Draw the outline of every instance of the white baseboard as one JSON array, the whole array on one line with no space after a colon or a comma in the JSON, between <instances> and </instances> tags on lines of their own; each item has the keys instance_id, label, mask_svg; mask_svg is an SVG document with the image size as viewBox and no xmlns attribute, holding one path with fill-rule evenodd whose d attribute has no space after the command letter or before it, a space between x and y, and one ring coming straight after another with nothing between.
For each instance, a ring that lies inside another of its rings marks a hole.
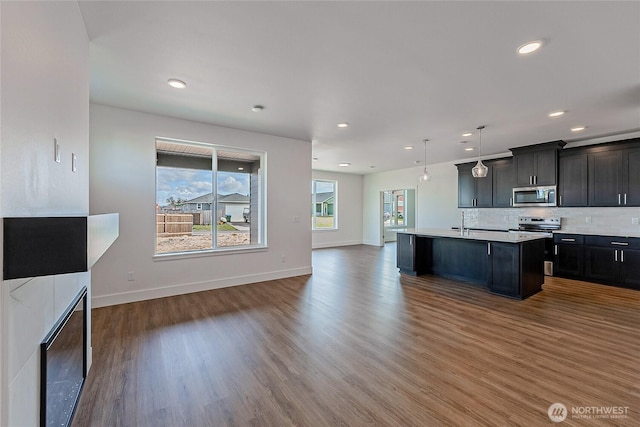
<instances>
[{"instance_id":1,"label":"white baseboard","mask_svg":"<svg viewBox=\"0 0 640 427\"><path fill-rule=\"evenodd\" d=\"M381 245L379 241L363 241L362 244L367 245L381 247L384 245Z\"/></svg>"},{"instance_id":2,"label":"white baseboard","mask_svg":"<svg viewBox=\"0 0 640 427\"><path fill-rule=\"evenodd\" d=\"M344 242L334 242L313 244L312 249L328 248L332 247L351 246L356 245L360 245L363 243L360 241L348 241Z\"/></svg>"},{"instance_id":3,"label":"white baseboard","mask_svg":"<svg viewBox=\"0 0 640 427\"><path fill-rule=\"evenodd\" d=\"M276 271L258 274L232 277L207 281L174 285L157 288L140 290L107 295L93 296L91 300L92 308L95 308L128 303L185 294L221 288L254 283L285 278L312 274L312 266L293 269Z\"/></svg>"}]
</instances>

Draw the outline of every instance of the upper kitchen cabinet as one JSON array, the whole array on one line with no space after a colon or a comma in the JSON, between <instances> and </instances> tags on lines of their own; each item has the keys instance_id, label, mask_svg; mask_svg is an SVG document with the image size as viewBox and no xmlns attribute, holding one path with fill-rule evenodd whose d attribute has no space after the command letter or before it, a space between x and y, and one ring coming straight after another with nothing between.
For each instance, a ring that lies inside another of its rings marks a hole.
<instances>
[{"instance_id":1,"label":"upper kitchen cabinet","mask_svg":"<svg viewBox=\"0 0 640 427\"><path fill-rule=\"evenodd\" d=\"M640 147L623 150L623 182L623 201L625 202L625 206L640 206Z\"/></svg>"},{"instance_id":2,"label":"upper kitchen cabinet","mask_svg":"<svg viewBox=\"0 0 640 427\"><path fill-rule=\"evenodd\" d=\"M559 193L558 205L564 207L581 207L588 206L588 157L587 153L581 151L575 152L575 151L560 152L559 164L558 195Z\"/></svg>"},{"instance_id":3,"label":"upper kitchen cabinet","mask_svg":"<svg viewBox=\"0 0 640 427\"><path fill-rule=\"evenodd\" d=\"M489 166L492 172L493 187L492 202L492 207L511 207L513 204L513 188L515 185L513 158L506 158L492 161Z\"/></svg>"},{"instance_id":4,"label":"upper kitchen cabinet","mask_svg":"<svg viewBox=\"0 0 640 427\"><path fill-rule=\"evenodd\" d=\"M617 150L607 151L593 153L589 154L589 206L621 206L623 201L622 194L622 150Z\"/></svg>"},{"instance_id":5,"label":"upper kitchen cabinet","mask_svg":"<svg viewBox=\"0 0 640 427\"><path fill-rule=\"evenodd\" d=\"M489 169L487 176L484 178L474 178L472 175L472 169L476 162L462 164L456 165L458 169L458 208L465 208L479 207L481 208L492 207L493 191L493 187L492 168L488 162L485 163Z\"/></svg>"},{"instance_id":6,"label":"upper kitchen cabinet","mask_svg":"<svg viewBox=\"0 0 640 427\"><path fill-rule=\"evenodd\" d=\"M555 141L546 143L529 146L510 149L513 154L513 158L516 182L516 186L521 187L539 185L557 185L557 172L558 152L566 143L563 141Z\"/></svg>"},{"instance_id":7,"label":"upper kitchen cabinet","mask_svg":"<svg viewBox=\"0 0 640 427\"><path fill-rule=\"evenodd\" d=\"M588 150L588 192L589 206L640 206L640 139L625 141L621 144L610 144L594 147Z\"/></svg>"}]
</instances>

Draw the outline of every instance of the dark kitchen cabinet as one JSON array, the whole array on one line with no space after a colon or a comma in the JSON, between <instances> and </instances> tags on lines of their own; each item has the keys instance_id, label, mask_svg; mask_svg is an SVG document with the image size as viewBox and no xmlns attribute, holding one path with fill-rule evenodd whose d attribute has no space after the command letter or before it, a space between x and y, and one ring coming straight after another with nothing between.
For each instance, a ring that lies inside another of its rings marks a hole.
<instances>
[{"instance_id":1,"label":"dark kitchen cabinet","mask_svg":"<svg viewBox=\"0 0 640 427\"><path fill-rule=\"evenodd\" d=\"M598 282L619 286L640 289L640 239L634 238L623 238L603 236L587 236L585 239L585 273L588 278Z\"/></svg>"},{"instance_id":2,"label":"dark kitchen cabinet","mask_svg":"<svg viewBox=\"0 0 640 427\"><path fill-rule=\"evenodd\" d=\"M487 242L474 240L450 238L437 238L433 240L433 262L432 266L433 274L452 279L473 283L486 287L489 279L489 261L487 255Z\"/></svg>"},{"instance_id":3,"label":"dark kitchen cabinet","mask_svg":"<svg viewBox=\"0 0 640 427\"><path fill-rule=\"evenodd\" d=\"M588 157L587 153L582 152L577 154L565 155L561 154L559 159L558 200L558 205L564 207L579 207L588 206Z\"/></svg>"},{"instance_id":4,"label":"dark kitchen cabinet","mask_svg":"<svg viewBox=\"0 0 640 427\"><path fill-rule=\"evenodd\" d=\"M640 147L637 148L627 149L623 151L623 163L622 167L623 175L623 186L622 190L623 194L623 201L625 206L640 206Z\"/></svg>"},{"instance_id":5,"label":"dark kitchen cabinet","mask_svg":"<svg viewBox=\"0 0 640 427\"><path fill-rule=\"evenodd\" d=\"M584 245L584 236L580 235L566 234L554 234L554 274L558 276L580 279L584 277Z\"/></svg>"},{"instance_id":6,"label":"dark kitchen cabinet","mask_svg":"<svg viewBox=\"0 0 640 427\"><path fill-rule=\"evenodd\" d=\"M589 206L640 206L640 148L619 149L620 147L609 150L589 153Z\"/></svg>"},{"instance_id":7,"label":"dark kitchen cabinet","mask_svg":"<svg viewBox=\"0 0 640 427\"><path fill-rule=\"evenodd\" d=\"M412 234L398 233L396 246L397 252L397 265L401 273L412 275L418 275L430 272L430 262L431 256L430 252L431 246L431 239L425 237L417 236Z\"/></svg>"},{"instance_id":8,"label":"dark kitchen cabinet","mask_svg":"<svg viewBox=\"0 0 640 427\"><path fill-rule=\"evenodd\" d=\"M492 179L493 183L492 206L495 207L511 207L513 203L513 188L515 185L513 159L510 158L491 161Z\"/></svg>"},{"instance_id":9,"label":"dark kitchen cabinet","mask_svg":"<svg viewBox=\"0 0 640 427\"><path fill-rule=\"evenodd\" d=\"M629 249L625 250L622 250L621 257L621 263L619 264L620 270L620 280L622 286L640 290L640 250Z\"/></svg>"},{"instance_id":10,"label":"dark kitchen cabinet","mask_svg":"<svg viewBox=\"0 0 640 427\"><path fill-rule=\"evenodd\" d=\"M611 150L599 152L589 154L589 206L619 206L623 204L622 187L622 161L623 157L622 150Z\"/></svg>"},{"instance_id":11,"label":"dark kitchen cabinet","mask_svg":"<svg viewBox=\"0 0 640 427\"><path fill-rule=\"evenodd\" d=\"M474 178L472 175L472 169L476 162L457 165L458 171L458 207L462 208L481 207L492 207L493 189L492 168L487 165L489 169L487 177L481 178Z\"/></svg>"},{"instance_id":12,"label":"dark kitchen cabinet","mask_svg":"<svg viewBox=\"0 0 640 427\"><path fill-rule=\"evenodd\" d=\"M520 295L520 246L516 244L489 242L488 253L490 260L490 273L489 288L490 292L512 297L516 297Z\"/></svg>"},{"instance_id":13,"label":"dark kitchen cabinet","mask_svg":"<svg viewBox=\"0 0 640 427\"><path fill-rule=\"evenodd\" d=\"M565 141L555 141L527 147L512 148L516 182L517 187L523 187L535 185L557 185L558 154L558 150L565 145Z\"/></svg>"}]
</instances>

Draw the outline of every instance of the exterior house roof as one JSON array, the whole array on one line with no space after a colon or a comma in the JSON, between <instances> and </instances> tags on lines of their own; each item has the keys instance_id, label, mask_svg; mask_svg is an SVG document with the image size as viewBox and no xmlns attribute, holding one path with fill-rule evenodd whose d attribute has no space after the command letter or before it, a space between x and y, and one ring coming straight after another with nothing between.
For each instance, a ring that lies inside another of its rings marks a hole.
<instances>
[{"instance_id":1,"label":"exterior house roof","mask_svg":"<svg viewBox=\"0 0 640 427\"><path fill-rule=\"evenodd\" d=\"M212 193L207 193L209 194L202 195L190 200L188 200L184 203L212 203Z\"/></svg>"},{"instance_id":2,"label":"exterior house roof","mask_svg":"<svg viewBox=\"0 0 640 427\"><path fill-rule=\"evenodd\" d=\"M249 203L250 199L248 195L244 195L237 193L231 193L233 194L224 195L220 195L218 198L218 202L221 203Z\"/></svg>"},{"instance_id":3,"label":"exterior house roof","mask_svg":"<svg viewBox=\"0 0 640 427\"><path fill-rule=\"evenodd\" d=\"M323 193L316 193L315 198L315 203L323 203L331 201L332 200L334 196L334 192L325 192Z\"/></svg>"},{"instance_id":4,"label":"exterior house roof","mask_svg":"<svg viewBox=\"0 0 640 427\"><path fill-rule=\"evenodd\" d=\"M244 195L237 193L233 193L226 195L219 195L218 199L218 203L250 203L249 195ZM202 195L190 200L188 200L184 203L212 203L212 193L207 193L209 194Z\"/></svg>"}]
</instances>

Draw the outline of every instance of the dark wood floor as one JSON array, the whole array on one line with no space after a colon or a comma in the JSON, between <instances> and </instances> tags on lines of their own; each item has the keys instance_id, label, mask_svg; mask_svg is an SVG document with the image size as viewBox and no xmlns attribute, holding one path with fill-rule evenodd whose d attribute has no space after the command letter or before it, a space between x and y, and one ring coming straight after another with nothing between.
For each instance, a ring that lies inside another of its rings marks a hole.
<instances>
[{"instance_id":1,"label":"dark wood floor","mask_svg":"<svg viewBox=\"0 0 640 427\"><path fill-rule=\"evenodd\" d=\"M553 425L546 412L552 403L562 403L567 407L628 407L627 418L587 420L569 417L561 425L640 425L640 292L548 277L542 292L522 302L495 296L479 288L430 276L415 278L397 274L394 244L381 248L362 246L316 250L313 255L314 275L97 309L93 310L93 363L73 426L353 426L372 425L395 426L522 426Z\"/></svg>"}]
</instances>

